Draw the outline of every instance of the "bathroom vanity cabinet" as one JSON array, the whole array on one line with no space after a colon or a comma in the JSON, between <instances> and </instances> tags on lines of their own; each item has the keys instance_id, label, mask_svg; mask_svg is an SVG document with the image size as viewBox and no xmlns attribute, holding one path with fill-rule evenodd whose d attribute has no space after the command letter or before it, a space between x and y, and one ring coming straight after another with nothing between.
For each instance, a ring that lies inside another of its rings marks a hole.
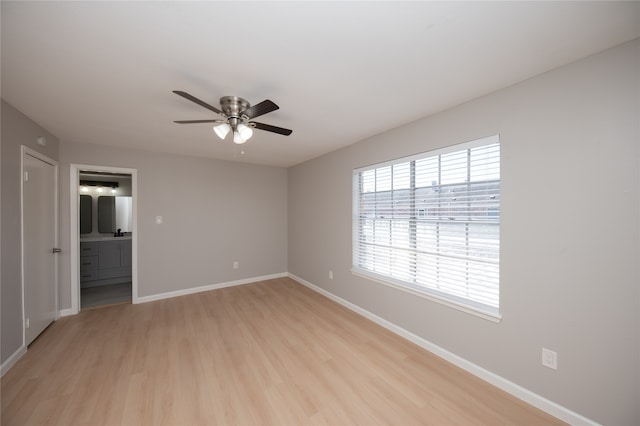
<instances>
[{"instance_id":1,"label":"bathroom vanity cabinet","mask_svg":"<svg viewBox=\"0 0 640 426\"><path fill-rule=\"evenodd\" d=\"M131 258L132 253L130 237L116 237L112 238L104 238L99 240L81 241L80 246L80 279L82 288L104 285L122 283L131 281L132 272L131 265L132 265Z\"/></svg>"}]
</instances>

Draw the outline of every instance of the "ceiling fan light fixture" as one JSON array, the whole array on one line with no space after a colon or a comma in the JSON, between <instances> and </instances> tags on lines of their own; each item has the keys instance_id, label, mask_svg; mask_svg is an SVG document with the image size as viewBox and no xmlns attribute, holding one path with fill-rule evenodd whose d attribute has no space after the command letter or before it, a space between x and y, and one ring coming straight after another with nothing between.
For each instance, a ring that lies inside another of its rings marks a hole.
<instances>
[{"instance_id":1,"label":"ceiling fan light fixture","mask_svg":"<svg viewBox=\"0 0 640 426\"><path fill-rule=\"evenodd\" d=\"M213 125L213 129L217 136L224 140L227 135L231 130L230 124L226 123L221 123L214 126Z\"/></svg>"},{"instance_id":2,"label":"ceiling fan light fixture","mask_svg":"<svg viewBox=\"0 0 640 426\"><path fill-rule=\"evenodd\" d=\"M238 131L234 131L234 140L233 138L234 143L239 144L243 144L248 140L244 138L243 138L240 132Z\"/></svg>"},{"instance_id":3,"label":"ceiling fan light fixture","mask_svg":"<svg viewBox=\"0 0 640 426\"><path fill-rule=\"evenodd\" d=\"M237 131L240 135L245 141L252 137L253 133L253 131L250 127L243 123L239 123L237 126Z\"/></svg>"}]
</instances>

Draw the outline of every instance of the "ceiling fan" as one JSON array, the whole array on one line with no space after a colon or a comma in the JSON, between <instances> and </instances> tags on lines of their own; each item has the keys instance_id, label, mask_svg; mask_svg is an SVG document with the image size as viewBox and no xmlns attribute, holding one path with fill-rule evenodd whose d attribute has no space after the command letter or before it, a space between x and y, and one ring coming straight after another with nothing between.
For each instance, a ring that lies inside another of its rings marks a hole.
<instances>
[{"instance_id":1,"label":"ceiling fan","mask_svg":"<svg viewBox=\"0 0 640 426\"><path fill-rule=\"evenodd\" d=\"M220 99L220 109L217 108L183 91L172 91L176 94L216 113L220 115L223 119L193 120L181 120L173 122L180 124L203 123L216 123L213 127L214 131L221 139L225 139L228 133L233 131L233 139L236 144L243 144L252 136L254 128L271 132L287 136L291 134L292 130L253 121L248 121L260 116L279 109L278 105L270 100L266 100L252 106L245 100L239 97L233 96L225 96Z\"/></svg>"}]
</instances>

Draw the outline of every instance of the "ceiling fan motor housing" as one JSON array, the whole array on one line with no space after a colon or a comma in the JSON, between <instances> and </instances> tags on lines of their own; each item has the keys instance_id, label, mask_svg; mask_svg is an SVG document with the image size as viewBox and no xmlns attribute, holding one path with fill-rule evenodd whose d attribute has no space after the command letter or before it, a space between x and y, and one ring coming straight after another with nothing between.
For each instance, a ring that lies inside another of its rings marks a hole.
<instances>
[{"instance_id":1,"label":"ceiling fan motor housing","mask_svg":"<svg viewBox=\"0 0 640 426\"><path fill-rule=\"evenodd\" d=\"M247 110L250 106L249 102L242 98L234 96L225 96L220 99L220 103L222 111L227 117L232 118L240 118L243 111Z\"/></svg>"}]
</instances>

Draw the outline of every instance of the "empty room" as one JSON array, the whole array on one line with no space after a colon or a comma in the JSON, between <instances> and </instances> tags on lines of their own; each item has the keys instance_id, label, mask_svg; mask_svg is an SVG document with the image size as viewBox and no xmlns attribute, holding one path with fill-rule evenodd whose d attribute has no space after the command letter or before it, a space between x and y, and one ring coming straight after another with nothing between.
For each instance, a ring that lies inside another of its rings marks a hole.
<instances>
[{"instance_id":1,"label":"empty room","mask_svg":"<svg viewBox=\"0 0 640 426\"><path fill-rule=\"evenodd\" d=\"M276 1L48 2L4 1L0 3L1 71L0 305L1 425L121 425L639 425L640 416L640 2Z\"/></svg>"}]
</instances>

